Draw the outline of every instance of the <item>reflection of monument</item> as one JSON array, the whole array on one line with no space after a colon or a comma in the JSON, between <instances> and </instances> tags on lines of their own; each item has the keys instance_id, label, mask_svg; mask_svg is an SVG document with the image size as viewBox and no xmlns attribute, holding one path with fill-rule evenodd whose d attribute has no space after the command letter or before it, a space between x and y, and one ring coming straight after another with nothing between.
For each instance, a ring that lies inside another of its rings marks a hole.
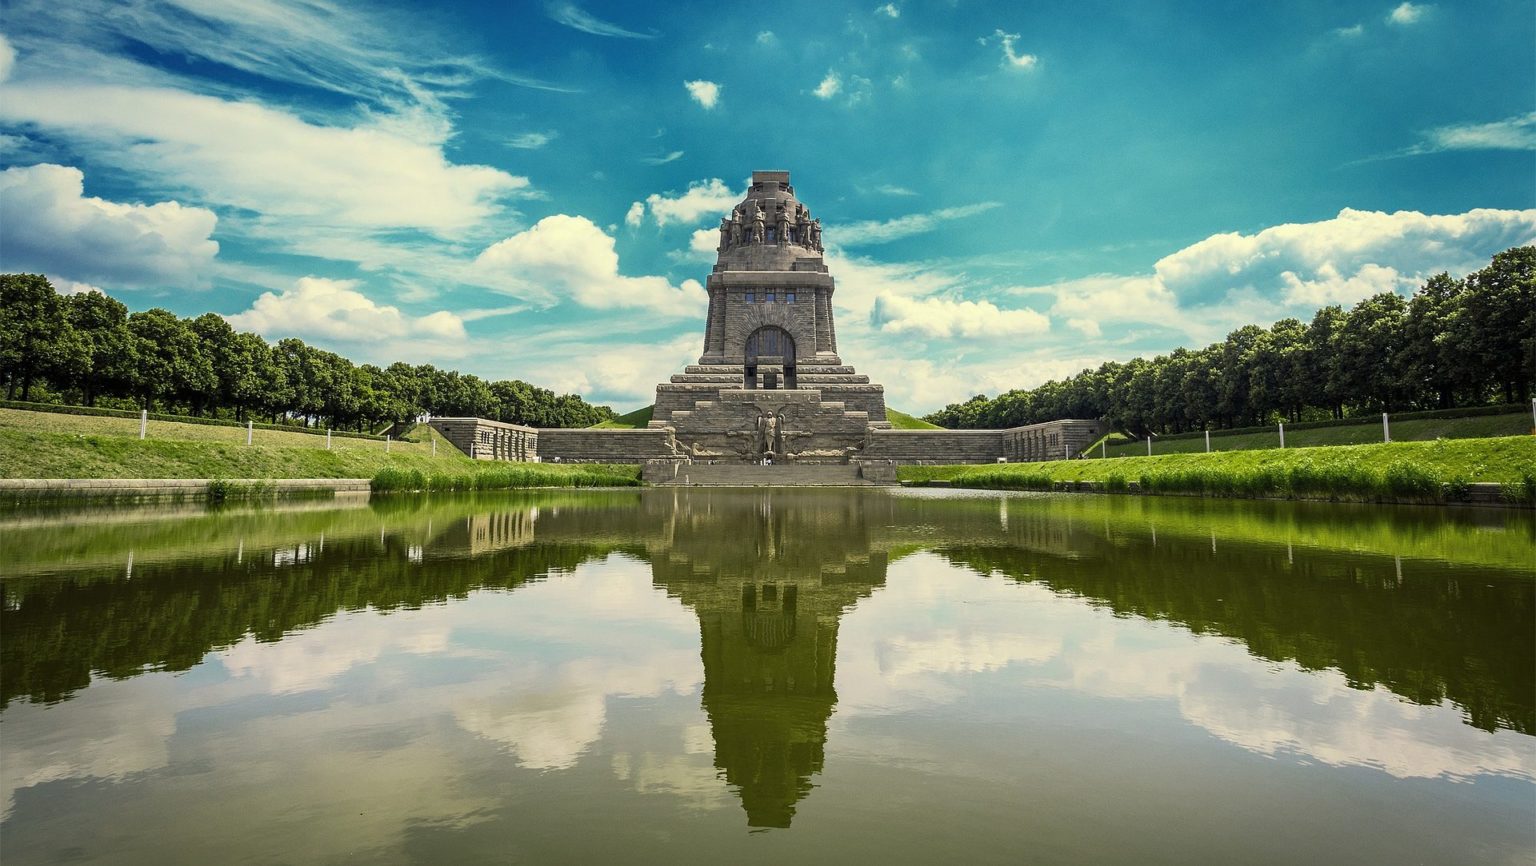
<instances>
[{"instance_id":1,"label":"reflection of monument","mask_svg":"<svg viewBox=\"0 0 1536 866\"><path fill-rule=\"evenodd\" d=\"M885 552L870 550L868 525L878 519L884 503L864 502L869 508L849 507L849 499L786 491L749 494L723 491L716 495L693 494L666 517L678 524L670 549L652 560L654 582L695 610L699 619L705 680L702 699L715 739L715 763L740 796L751 827L789 827L797 803L813 788L812 778L822 770L827 723L836 704L834 673L839 617L885 581Z\"/></svg>"}]
</instances>

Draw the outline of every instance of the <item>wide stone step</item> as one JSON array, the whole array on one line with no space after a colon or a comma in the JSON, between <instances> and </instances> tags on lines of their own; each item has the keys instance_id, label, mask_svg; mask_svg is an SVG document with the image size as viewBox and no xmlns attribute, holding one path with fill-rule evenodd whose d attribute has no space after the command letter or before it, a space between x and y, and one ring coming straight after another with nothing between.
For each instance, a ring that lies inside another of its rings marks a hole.
<instances>
[{"instance_id":1,"label":"wide stone step","mask_svg":"<svg viewBox=\"0 0 1536 866\"><path fill-rule=\"evenodd\" d=\"M694 464L677 466L675 479L652 481L662 486L756 487L765 486L882 486L861 477L857 466L840 464L818 465L782 465L764 466L753 464Z\"/></svg>"}]
</instances>

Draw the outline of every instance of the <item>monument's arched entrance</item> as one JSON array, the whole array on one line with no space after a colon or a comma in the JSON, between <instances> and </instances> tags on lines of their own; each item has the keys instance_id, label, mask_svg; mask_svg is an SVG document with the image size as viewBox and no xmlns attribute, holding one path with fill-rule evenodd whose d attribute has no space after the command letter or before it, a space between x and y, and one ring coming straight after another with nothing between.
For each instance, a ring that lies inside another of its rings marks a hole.
<instances>
[{"instance_id":1,"label":"monument's arched entrance","mask_svg":"<svg viewBox=\"0 0 1536 866\"><path fill-rule=\"evenodd\" d=\"M782 388L796 389L796 350L793 338L785 329L775 326L763 326L748 335L745 348L745 378L748 388L771 390ZM760 359L763 370L759 373Z\"/></svg>"}]
</instances>

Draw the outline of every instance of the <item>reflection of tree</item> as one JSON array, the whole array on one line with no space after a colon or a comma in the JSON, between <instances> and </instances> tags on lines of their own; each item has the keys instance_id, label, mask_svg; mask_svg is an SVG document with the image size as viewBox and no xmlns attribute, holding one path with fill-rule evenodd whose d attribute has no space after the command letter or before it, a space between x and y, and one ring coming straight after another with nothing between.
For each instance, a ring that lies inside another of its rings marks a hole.
<instances>
[{"instance_id":1,"label":"reflection of tree","mask_svg":"<svg viewBox=\"0 0 1536 866\"><path fill-rule=\"evenodd\" d=\"M1433 705L1448 699L1464 709L1469 723L1483 729L1507 728L1536 734L1536 672L1530 663L1530 647L1536 644L1536 587L1527 579L1436 563L1434 576L1424 575L1424 565L1410 563L1408 578L1400 578L1394 559L1301 550L1288 552L1285 546L1165 534L1156 540L1149 531L1117 531L1112 544L1090 522L1073 531L1044 512L1026 515L1013 511L1010 533L1057 538L1052 546L963 546L939 551L948 559L985 575L997 572L1109 605L1116 613L1176 622L1199 634L1217 634L1240 639L1252 655L1274 661L1290 660L1308 669L1337 668L1354 688L1369 689L1379 684L1414 702Z\"/></svg>"}]
</instances>

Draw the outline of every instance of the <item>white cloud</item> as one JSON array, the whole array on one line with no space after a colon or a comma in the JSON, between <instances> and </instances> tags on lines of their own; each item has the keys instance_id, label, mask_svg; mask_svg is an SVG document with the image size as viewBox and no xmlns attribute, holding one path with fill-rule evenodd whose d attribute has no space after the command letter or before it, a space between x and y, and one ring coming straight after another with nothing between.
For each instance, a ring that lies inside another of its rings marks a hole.
<instances>
[{"instance_id":1,"label":"white cloud","mask_svg":"<svg viewBox=\"0 0 1536 866\"><path fill-rule=\"evenodd\" d=\"M720 235L718 229L704 228L694 231L690 236L689 252L691 256L707 260L714 257L719 250Z\"/></svg>"},{"instance_id":2,"label":"white cloud","mask_svg":"<svg viewBox=\"0 0 1536 866\"><path fill-rule=\"evenodd\" d=\"M164 88L16 83L8 85L0 107L0 119L65 131L98 158L139 173L162 186L191 190L206 201L284 219L286 227L388 229L413 228L445 237L478 227L502 210L501 199L525 189L529 181L488 166L452 164L443 152L450 130L423 111L372 115L356 126L323 126L254 102L236 102Z\"/></svg>"},{"instance_id":3,"label":"white cloud","mask_svg":"<svg viewBox=\"0 0 1536 866\"><path fill-rule=\"evenodd\" d=\"M114 202L83 195L84 174L76 168L47 163L0 171L0 256L8 270L38 272L70 279L105 283L114 287L186 288L204 285L220 246L211 237L218 219L211 211L170 201L147 205Z\"/></svg>"},{"instance_id":4,"label":"white cloud","mask_svg":"<svg viewBox=\"0 0 1536 866\"><path fill-rule=\"evenodd\" d=\"M745 191L735 192L717 177L704 180L691 182L687 190L682 195L653 193L645 198L652 216L659 227L674 223L683 224L696 224L702 217L727 214L745 195Z\"/></svg>"},{"instance_id":5,"label":"white cloud","mask_svg":"<svg viewBox=\"0 0 1536 866\"><path fill-rule=\"evenodd\" d=\"M841 91L842 83L836 72L830 70L827 74L813 91L814 95L824 100L832 99Z\"/></svg>"},{"instance_id":6,"label":"white cloud","mask_svg":"<svg viewBox=\"0 0 1536 866\"><path fill-rule=\"evenodd\" d=\"M613 338L596 341L584 340L550 343L542 358L523 365L530 380L561 393L576 393L591 401L612 405L616 408L645 406L655 401L657 383L666 382L686 365L697 362L702 350L702 330L690 330L686 333L663 339L624 341ZM548 357L582 357L582 363L550 362Z\"/></svg>"},{"instance_id":7,"label":"white cloud","mask_svg":"<svg viewBox=\"0 0 1536 866\"><path fill-rule=\"evenodd\" d=\"M758 45L769 46L776 44L778 40L775 34L770 30L765 30L758 33L755 40Z\"/></svg>"},{"instance_id":8,"label":"white cloud","mask_svg":"<svg viewBox=\"0 0 1536 866\"><path fill-rule=\"evenodd\" d=\"M882 14L892 19L900 18L901 9L893 3L887 3L876 8L875 13Z\"/></svg>"},{"instance_id":9,"label":"white cloud","mask_svg":"<svg viewBox=\"0 0 1536 866\"><path fill-rule=\"evenodd\" d=\"M1364 34L1364 28L1362 24L1357 23L1351 26L1337 28L1332 32L1337 36L1343 38L1356 38Z\"/></svg>"},{"instance_id":10,"label":"white cloud","mask_svg":"<svg viewBox=\"0 0 1536 866\"><path fill-rule=\"evenodd\" d=\"M1009 34L998 28L992 38L998 41L1001 46L1003 54L1002 68L1020 71L1034 70L1038 63L1038 57L1032 54L1016 52L1015 45L1021 34ZM985 42L990 40L981 40Z\"/></svg>"},{"instance_id":11,"label":"white cloud","mask_svg":"<svg viewBox=\"0 0 1536 866\"><path fill-rule=\"evenodd\" d=\"M902 186L891 184L883 184L875 188L877 192L887 195L908 197L919 195L916 191Z\"/></svg>"},{"instance_id":12,"label":"white cloud","mask_svg":"<svg viewBox=\"0 0 1536 866\"><path fill-rule=\"evenodd\" d=\"M887 293L877 298L873 316L881 331L889 333L914 333L940 338L1002 337L1040 334L1049 330L1050 323L1047 317L1031 309L1004 310L987 301L969 301L932 297L917 300Z\"/></svg>"},{"instance_id":13,"label":"white cloud","mask_svg":"<svg viewBox=\"0 0 1536 866\"><path fill-rule=\"evenodd\" d=\"M625 224L631 228L638 228L641 224L644 218L645 210L645 206L643 202L635 201L631 205L626 213L625 220Z\"/></svg>"},{"instance_id":14,"label":"white cloud","mask_svg":"<svg viewBox=\"0 0 1536 866\"><path fill-rule=\"evenodd\" d=\"M828 231L829 242L835 242L840 246L851 247L888 242L933 230L942 222L976 215L1002 206L1001 202L990 201L938 210L920 214L912 214L885 221L866 221L842 225Z\"/></svg>"},{"instance_id":15,"label":"white cloud","mask_svg":"<svg viewBox=\"0 0 1536 866\"><path fill-rule=\"evenodd\" d=\"M676 150L661 156L657 156L645 157L641 159L642 163L653 166L658 166L667 164L676 161L684 156L685 152L681 150Z\"/></svg>"},{"instance_id":16,"label":"white cloud","mask_svg":"<svg viewBox=\"0 0 1536 866\"><path fill-rule=\"evenodd\" d=\"M717 105L723 85L707 80L693 80L684 82L685 87L691 97L706 109L713 109Z\"/></svg>"},{"instance_id":17,"label":"white cloud","mask_svg":"<svg viewBox=\"0 0 1536 866\"><path fill-rule=\"evenodd\" d=\"M1391 10L1386 19L1391 24L1404 26L1414 24L1421 20L1428 9L1428 5L1404 2Z\"/></svg>"},{"instance_id":18,"label":"white cloud","mask_svg":"<svg viewBox=\"0 0 1536 866\"><path fill-rule=\"evenodd\" d=\"M1486 123L1455 124L1436 128L1425 134L1425 141L1404 151L1403 156L1454 150L1536 150L1536 112Z\"/></svg>"},{"instance_id":19,"label":"white cloud","mask_svg":"<svg viewBox=\"0 0 1536 866\"><path fill-rule=\"evenodd\" d=\"M15 50L5 35L0 32L0 84L8 79L15 63Z\"/></svg>"},{"instance_id":20,"label":"white cloud","mask_svg":"<svg viewBox=\"0 0 1536 866\"><path fill-rule=\"evenodd\" d=\"M1042 287L1057 296L1051 314L1085 323L1136 322L1183 329L1193 340L1215 339L1231 327L1255 321L1251 316L1307 315L1320 304L1349 304L1381 291L1410 292L1440 270L1463 275L1486 265L1493 254L1510 247L1536 243L1536 211L1477 209L1462 214L1428 215L1408 210L1392 213L1343 209L1336 218L1315 222L1274 226L1250 235L1234 232L1214 235L1158 260L1151 275L1100 275Z\"/></svg>"},{"instance_id":21,"label":"white cloud","mask_svg":"<svg viewBox=\"0 0 1536 866\"><path fill-rule=\"evenodd\" d=\"M1085 337L1096 338L1102 336L1101 328L1097 322L1091 319L1083 318L1072 318L1067 321L1067 325L1080 333Z\"/></svg>"},{"instance_id":22,"label":"white cloud","mask_svg":"<svg viewBox=\"0 0 1536 866\"><path fill-rule=\"evenodd\" d=\"M540 132L535 131L520 134L511 138L507 142L509 146L520 149L540 149L558 137L558 133L554 131Z\"/></svg>"},{"instance_id":23,"label":"white cloud","mask_svg":"<svg viewBox=\"0 0 1536 866\"><path fill-rule=\"evenodd\" d=\"M702 311L707 299L701 285L695 280L686 280L676 287L661 276L628 277L621 274L614 239L585 217L559 214L544 218L531 228L488 247L477 259L472 270L483 284L514 293L551 292L591 308L644 308L663 315L696 316Z\"/></svg>"},{"instance_id":24,"label":"white cloud","mask_svg":"<svg viewBox=\"0 0 1536 866\"><path fill-rule=\"evenodd\" d=\"M354 343L382 340L422 339L441 341L461 341L467 338L462 319L449 311L440 311L418 317L409 316L393 306L377 304L357 289L358 281L305 277L298 280L293 287L280 293L266 292L256 299L249 310L224 317L235 327L273 337L298 335Z\"/></svg>"},{"instance_id":25,"label":"white cloud","mask_svg":"<svg viewBox=\"0 0 1536 866\"><path fill-rule=\"evenodd\" d=\"M654 38L655 34L646 34L632 31L615 24L599 19L582 9L572 2L554 2L549 4L548 10L551 18L564 25L589 34L608 37L646 39Z\"/></svg>"}]
</instances>

